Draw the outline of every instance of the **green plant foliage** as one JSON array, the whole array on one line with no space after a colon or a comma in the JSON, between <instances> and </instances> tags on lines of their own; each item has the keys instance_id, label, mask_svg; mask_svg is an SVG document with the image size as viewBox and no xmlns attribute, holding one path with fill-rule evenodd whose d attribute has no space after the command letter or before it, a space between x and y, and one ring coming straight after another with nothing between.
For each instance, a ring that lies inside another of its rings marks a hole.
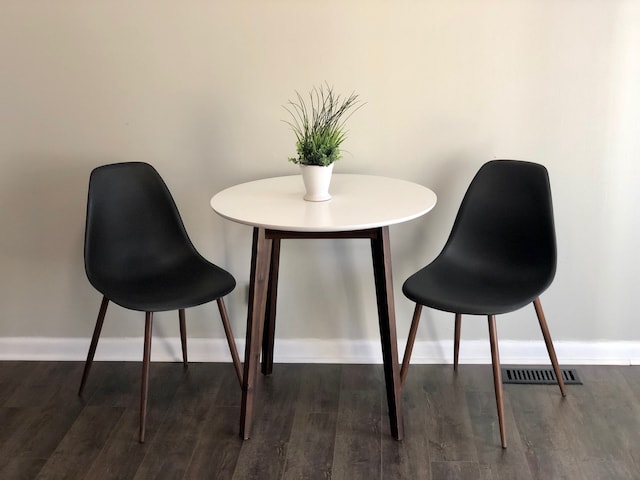
<instances>
[{"instance_id":1,"label":"green plant foliage","mask_svg":"<svg viewBox=\"0 0 640 480\"><path fill-rule=\"evenodd\" d=\"M334 93L333 88L327 84L323 86L315 87L310 91L308 102L296 91L297 101L290 101L284 107L291 117L291 121L284 120L291 128L296 136L296 145L297 157L292 157L288 160L297 164L327 166L341 158L340 146L346 137L345 123L355 111L363 106L355 93L344 99Z\"/></svg>"}]
</instances>

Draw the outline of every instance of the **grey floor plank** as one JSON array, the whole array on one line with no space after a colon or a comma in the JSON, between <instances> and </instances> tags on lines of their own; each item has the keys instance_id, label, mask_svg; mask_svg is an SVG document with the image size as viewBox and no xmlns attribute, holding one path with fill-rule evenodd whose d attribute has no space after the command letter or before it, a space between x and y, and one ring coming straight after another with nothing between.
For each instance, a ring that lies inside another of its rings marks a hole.
<instances>
[{"instance_id":1,"label":"grey floor plank","mask_svg":"<svg viewBox=\"0 0 640 480\"><path fill-rule=\"evenodd\" d=\"M125 411L114 426L111 434L87 471L86 478L114 479L125 478L133 478L143 460L151 448L150 444L160 429L179 386L183 380L184 372L180 364L164 363L155 363L151 365L147 413L146 434L147 444L138 444L139 426L139 407L141 372L141 362L112 362L106 363L98 362L92 370L89 385L93 386L93 392L88 394L88 405L95 408L121 408Z\"/></svg>"},{"instance_id":2,"label":"grey floor plank","mask_svg":"<svg viewBox=\"0 0 640 480\"><path fill-rule=\"evenodd\" d=\"M210 411L210 415L205 420L205 427L201 430L198 442L195 448L189 465L184 478L197 480L198 479L232 479L235 472L240 452L243 446L243 442L238 435L238 419L240 415L240 407L217 406Z\"/></svg>"},{"instance_id":3,"label":"grey floor plank","mask_svg":"<svg viewBox=\"0 0 640 480\"><path fill-rule=\"evenodd\" d=\"M0 424L3 428L0 428L0 458L13 456L17 445L23 444L13 439L13 435L20 435L27 425L32 422L34 417L40 414L40 409L30 408L8 407L0 407Z\"/></svg>"},{"instance_id":4,"label":"grey floor plank","mask_svg":"<svg viewBox=\"0 0 640 480\"><path fill-rule=\"evenodd\" d=\"M133 478L150 447L148 443L138 444L138 436L139 416L137 410L127 409L114 427L110 436L88 470L85 478L90 479L94 478L103 480L112 479L129 479ZM149 424L148 433L152 435L158 428L157 422ZM152 411L155 407L150 407Z\"/></svg>"},{"instance_id":5,"label":"grey floor plank","mask_svg":"<svg viewBox=\"0 0 640 480\"><path fill-rule=\"evenodd\" d=\"M88 405L97 406L108 406L128 408L133 408L139 403L142 362L94 362L92 367L82 396L86 401ZM154 385L154 380L163 368L162 364L153 364L150 370L150 390ZM77 380L79 386L81 376Z\"/></svg>"},{"instance_id":6,"label":"grey floor plank","mask_svg":"<svg viewBox=\"0 0 640 480\"><path fill-rule=\"evenodd\" d=\"M82 411L82 407L77 405L70 407L52 407L45 409L36 407L16 408L6 408L0 409L0 440L0 478L7 479L35 478L38 473L50 457Z\"/></svg>"},{"instance_id":7,"label":"grey floor plank","mask_svg":"<svg viewBox=\"0 0 640 480\"><path fill-rule=\"evenodd\" d=\"M5 408L0 410L0 415L9 414L10 418L2 419L2 432L0 436L0 459L5 458L6 462L0 462L0 471L4 472L9 468L10 473L0 475L0 478L34 478L41 469L53 456L56 450L84 410L84 403L76 395L81 364L77 362L9 362L9 370L14 377L8 383L11 387L10 394L5 397ZM8 463L8 467L3 468L2 463Z\"/></svg>"},{"instance_id":8,"label":"grey floor plank","mask_svg":"<svg viewBox=\"0 0 640 480\"><path fill-rule=\"evenodd\" d=\"M325 366L316 365L307 367L301 382L298 398L296 404L296 410L287 452L287 457L284 472L282 478L286 480L313 479L325 480L331 478L340 395L340 390L342 378L342 368L338 365Z\"/></svg>"},{"instance_id":9,"label":"grey floor plank","mask_svg":"<svg viewBox=\"0 0 640 480\"><path fill-rule=\"evenodd\" d=\"M0 478L4 479L19 480L30 480L35 478L47 460L43 458L33 458L21 456L16 457L12 457L4 461L0 460Z\"/></svg>"},{"instance_id":10,"label":"grey floor plank","mask_svg":"<svg viewBox=\"0 0 640 480\"><path fill-rule=\"evenodd\" d=\"M523 444L532 477L537 480L553 478L557 479L580 478L580 471L575 453L582 452L579 439L571 437L569 433L563 426L562 420L565 415L570 415L571 409L569 403L558 394L553 386L525 385L523 389L509 388L509 395L516 422Z\"/></svg>"},{"instance_id":11,"label":"grey floor plank","mask_svg":"<svg viewBox=\"0 0 640 480\"><path fill-rule=\"evenodd\" d=\"M582 449L581 462L584 468L592 464L596 470L607 465L622 471L618 466L627 465L632 478L640 478L640 457L638 445L640 445L640 403L635 396L634 388L628 382L623 372L627 370L608 366L594 366L585 370L583 376L585 386L573 388L567 402L575 409L571 417L563 419L572 438L576 438ZM620 478L627 478L620 472ZM578 448L574 444L573 449Z\"/></svg>"},{"instance_id":12,"label":"grey floor plank","mask_svg":"<svg viewBox=\"0 0 640 480\"><path fill-rule=\"evenodd\" d=\"M56 406L43 408L29 407L20 411L20 417L24 419L21 428L17 429L3 445L2 450L2 456L19 456L33 458L45 459L52 455L59 444L65 437L85 408L71 398L69 406L61 407Z\"/></svg>"},{"instance_id":13,"label":"grey floor plank","mask_svg":"<svg viewBox=\"0 0 640 480\"><path fill-rule=\"evenodd\" d=\"M334 458L331 478L337 480L362 480L381 479L381 421L383 397L383 392L379 377L382 373L381 369L376 369L362 365L348 365L343 367L343 374L334 450Z\"/></svg>"},{"instance_id":14,"label":"grey floor plank","mask_svg":"<svg viewBox=\"0 0 640 480\"><path fill-rule=\"evenodd\" d=\"M64 402L79 385L81 368L79 364L75 362L26 362L27 368L22 381L15 384L11 394L3 404L8 407L39 407Z\"/></svg>"},{"instance_id":15,"label":"grey floor plank","mask_svg":"<svg viewBox=\"0 0 640 480\"><path fill-rule=\"evenodd\" d=\"M243 443L239 436L240 398L240 391L235 373L230 365L226 365L226 369L220 372L217 380L221 383L214 400L213 408L210 409L206 417L185 476L186 479L231 479L233 475Z\"/></svg>"},{"instance_id":16,"label":"grey floor plank","mask_svg":"<svg viewBox=\"0 0 640 480\"><path fill-rule=\"evenodd\" d=\"M434 461L431 466L433 480L476 480L480 478L481 474L479 465L475 462L447 461Z\"/></svg>"},{"instance_id":17,"label":"grey floor plank","mask_svg":"<svg viewBox=\"0 0 640 480\"><path fill-rule=\"evenodd\" d=\"M287 460L282 478L287 480L310 479L324 480L332 478L331 473L333 462L337 422L337 412L327 413L318 413L310 412L297 415L295 425L287 451Z\"/></svg>"},{"instance_id":18,"label":"grey floor plank","mask_svg":"<svg viewBox=\"0 0 640 480\"><path fill-rule=\"evenodd\" d=\"M470 479L489 480L516 479L640 479L640 366L578 366L584 385L568 386L568 396L562 399L557 386L504 385L508 449L500 448L491 368L486 365L462 365L456 374L450 365L412 365L403 393L405 440L397 441L390 436L382 367L378 365L276 365L271 377L259 376L253 436L246 442L239 438L240 389L231 364L192 364L186 372L179 363L152 363L146 444L137 443L140 373L140 362L96 362L82 399L76 395L83 362L0 362L0 386L11 390L0 397L0 479L129 479L167 478L190 479L374 479L413 480Z\"/></svg>"},{"instance_id":19,"label":"grey floor plank","mask_svg":"<svg viewBox=\"0 0 640 480\"><path fill-rule=\"evenodd\" d=\"M28 368L27 363L37 363L35 362L5 361L0 361L0 407L4 406L7 399L12 395L19 383L24 382L25 375L22 373L24 369Z\"/></svg>"},{"instance_id":20,"label":"grey floor plank","mask_svg":"<svg viewBox=\"0 0 640 480\"><path fill-rule=\"evenodd\" d=\"M74 423L43 467L36 478L41 479L64 478L83 478L94 460L102 449L116 423L123 414L125 409L118 407L111 407L107 409L89 406L84 408Z\"/></svg>"},{"instance_id":21,"label":"grey floor plank","mask_svg":"<svg viewBox=\"0 0 640 480\"><path fill-rule=\"evenodd\" d=\"M259 378L257 396L258 400L254 417L251 438L243 443L239 456L233 479L265 479L269 478L278 479L282 477L287 457L287 451L295 416L296 402L301 382L301 377L304 367L297 365L275 365L273 375Z\"/></svg>"},{"instance_id":22,"label":"grey floor plank","mask_svg":"<svg viewBox=\"0 0 640 480\"><path fill-rule=\"evenodd\" d=\"M623 367L613 367L612 370L616 371L625 378L630 389L634 392L635 396L640 404L640 368L632 366L625 366Z\"/></svg>"},{"instance_id":23,"label":"grey floor plank","mask_svg":"<svg viewBox=\"0 0 640 480\"><path fill-rule=\"evenodd\" d=\"M478 462L474 438L474 434L466 398L463 382L458 382L455 372L451 369L432 368L427 370L426 375L431 378L425 385L428 395L427 399L430 413L427 427L429 431L429 454L432 462L452 461L461 462Z\"/></svg>"},{"instance_id":24,"label":"grey floor plank","mask_svg":"<svg viewBox=\"0 0 640 480\"><path fill-rule=\"evenodd\" d=\"M43 364L39 362L26 362L11 361L9 362L0 362L0 406L15 407L22 407L27 406L18 402L8 403L16 393L22 389L31 387L31 381L30 377L35 373L44 368Z\"/></svg>"},{"instance_id":25,"label":"grey floor plank","mask_svg":"<svg viewBox=\"0 0 640 480\"><path fill-rule=\"evenodd\" d=\"M431 478L431 465L429 453L429 439L431 433L429 429L429 418L431 414L429 407L428 395L424 387L424 381L427 374L412 374L407 377L404 389L403 404L405 435L403 441L397 441L383 431L382 439L382 479L397 478L426 479ZM388 413L384 410L383 417Z\"/></svg>"},{"instance_id":26,"label":"grey floor plank","mask_svg":"<svg viewBox=\"0 0 640 480\"><path fill-rule=\"evenodd\" d=\"M479 465L488 467L492 478L496 480L508 480L516 478L520 480L528 480L532 478L520 434L513 413L510 396L505 388L504 408L505 418L504 417L508 449L502 449L501 447L495 395L493 392L467 392L467 401L475 440L475 444Z\"/></svg>"},{"instance_id":27,"label":"grey floor plank","mask_svg":"<svg viewBox=\"0 0 640 480\"><path fill-rule=\"evenodd\" d=\"M171 368L181 370L180 383L169 404L161 424L155 433L150 435L146 441L150 444L134 478L138 479L159 478L183 478L189 466L201 432L209 415L210 410L214 408L215 400L220 384L213 380L221 375L221 364L191 364L188 369L184 370L177 364L172 364ZM151 397L156 403L160 403L157 398Z\"/></svg>"}]
</instances>

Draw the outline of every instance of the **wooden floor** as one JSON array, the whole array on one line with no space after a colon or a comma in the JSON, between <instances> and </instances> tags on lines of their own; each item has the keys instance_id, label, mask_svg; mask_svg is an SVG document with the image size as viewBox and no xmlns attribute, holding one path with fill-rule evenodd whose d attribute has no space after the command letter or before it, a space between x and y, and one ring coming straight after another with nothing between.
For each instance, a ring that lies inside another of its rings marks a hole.
<instances>
[{"instance_id":1,"label":"wooden floor","mask_svg":"<svg viewBox=\"0 0 640 480\"><path fill-rule=\"evenodd\" d=\"M83 364L72 362L0 362L0 479L212 479L216 478L251 479L510 479L640 479L640 367L578 366L585 385L568 386L568 398L562 399L557 386L505 385L505 410L508 450L500 449L490 366L462 365L456 375L449 365L416 365L411 367L404 394L405 438L401 443L390 438L382 368L378 365L276 365L272 377L260 377L258 403L252 439L242 442L238 436L240 391L231 364L192 364L185 371L180 364L152 363L146 444L137 443L140 364L132 363L95 363L83 400L76 396Z\"/></svg>"}]
</instances>

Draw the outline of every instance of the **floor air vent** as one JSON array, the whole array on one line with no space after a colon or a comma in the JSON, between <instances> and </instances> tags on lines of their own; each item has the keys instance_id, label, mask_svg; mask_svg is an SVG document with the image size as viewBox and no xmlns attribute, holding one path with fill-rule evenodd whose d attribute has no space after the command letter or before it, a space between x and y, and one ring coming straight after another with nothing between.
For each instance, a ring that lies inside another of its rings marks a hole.
<instances>
[{"instance_id":1,"label":"floor air vent","mask_svg":"<svg viewBox=\"0 0 640 480\"><path fill-rule=\"evenodd\" d=\"M505 367L501 369L502 375L502 380L504 384L556 384L557 382L555 374L552 368L534 368L512 367ZM561 369L561 373L565 384L583 384L575 369Z\"/></svg>"}]
</instances>

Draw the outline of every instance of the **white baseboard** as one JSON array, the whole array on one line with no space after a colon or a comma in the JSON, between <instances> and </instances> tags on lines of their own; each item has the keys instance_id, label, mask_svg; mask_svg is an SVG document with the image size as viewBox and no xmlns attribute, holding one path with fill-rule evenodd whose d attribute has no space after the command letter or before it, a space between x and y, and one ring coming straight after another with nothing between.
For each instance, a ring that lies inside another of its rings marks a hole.
<instances>
[{"instance_id":1,"label":"white baseboard","mask_svg":"<svg viewBox=\"0 0 640 480\"><path fill-rule=\"evenodd\" d=\"M368 364L383 363L379 342L358 340L280 339L276 341L274 356L277 363L351 363ZM55 361L85 361L90 339L84 338L4 337L0 339L0 360ZM554 343L559 362L566 365L596 364L601 365L640 365L640 341L594 341L590 342L558 341ZM540 341L522 341L502 340L499 347L502 364L548 364L549 360L544 343ZM95 357L95 361L141 361L143 342L141 338L104 338L100 340ZM231 362L225 339L190 338L188 342L189 360L195 362ZM447 364L453 361L452 340L426 342L415 342L411 363L420 364ZM491 361L488 340L468 340L461 342L460 364L485 364ZM154 338L152 345L152 361L173 362L182 360L179 338ZM238 349L243 359L244 339L238 341ZM401 358L404 350L402 345L399 350Z\"/></svg>"}]
</instances>

